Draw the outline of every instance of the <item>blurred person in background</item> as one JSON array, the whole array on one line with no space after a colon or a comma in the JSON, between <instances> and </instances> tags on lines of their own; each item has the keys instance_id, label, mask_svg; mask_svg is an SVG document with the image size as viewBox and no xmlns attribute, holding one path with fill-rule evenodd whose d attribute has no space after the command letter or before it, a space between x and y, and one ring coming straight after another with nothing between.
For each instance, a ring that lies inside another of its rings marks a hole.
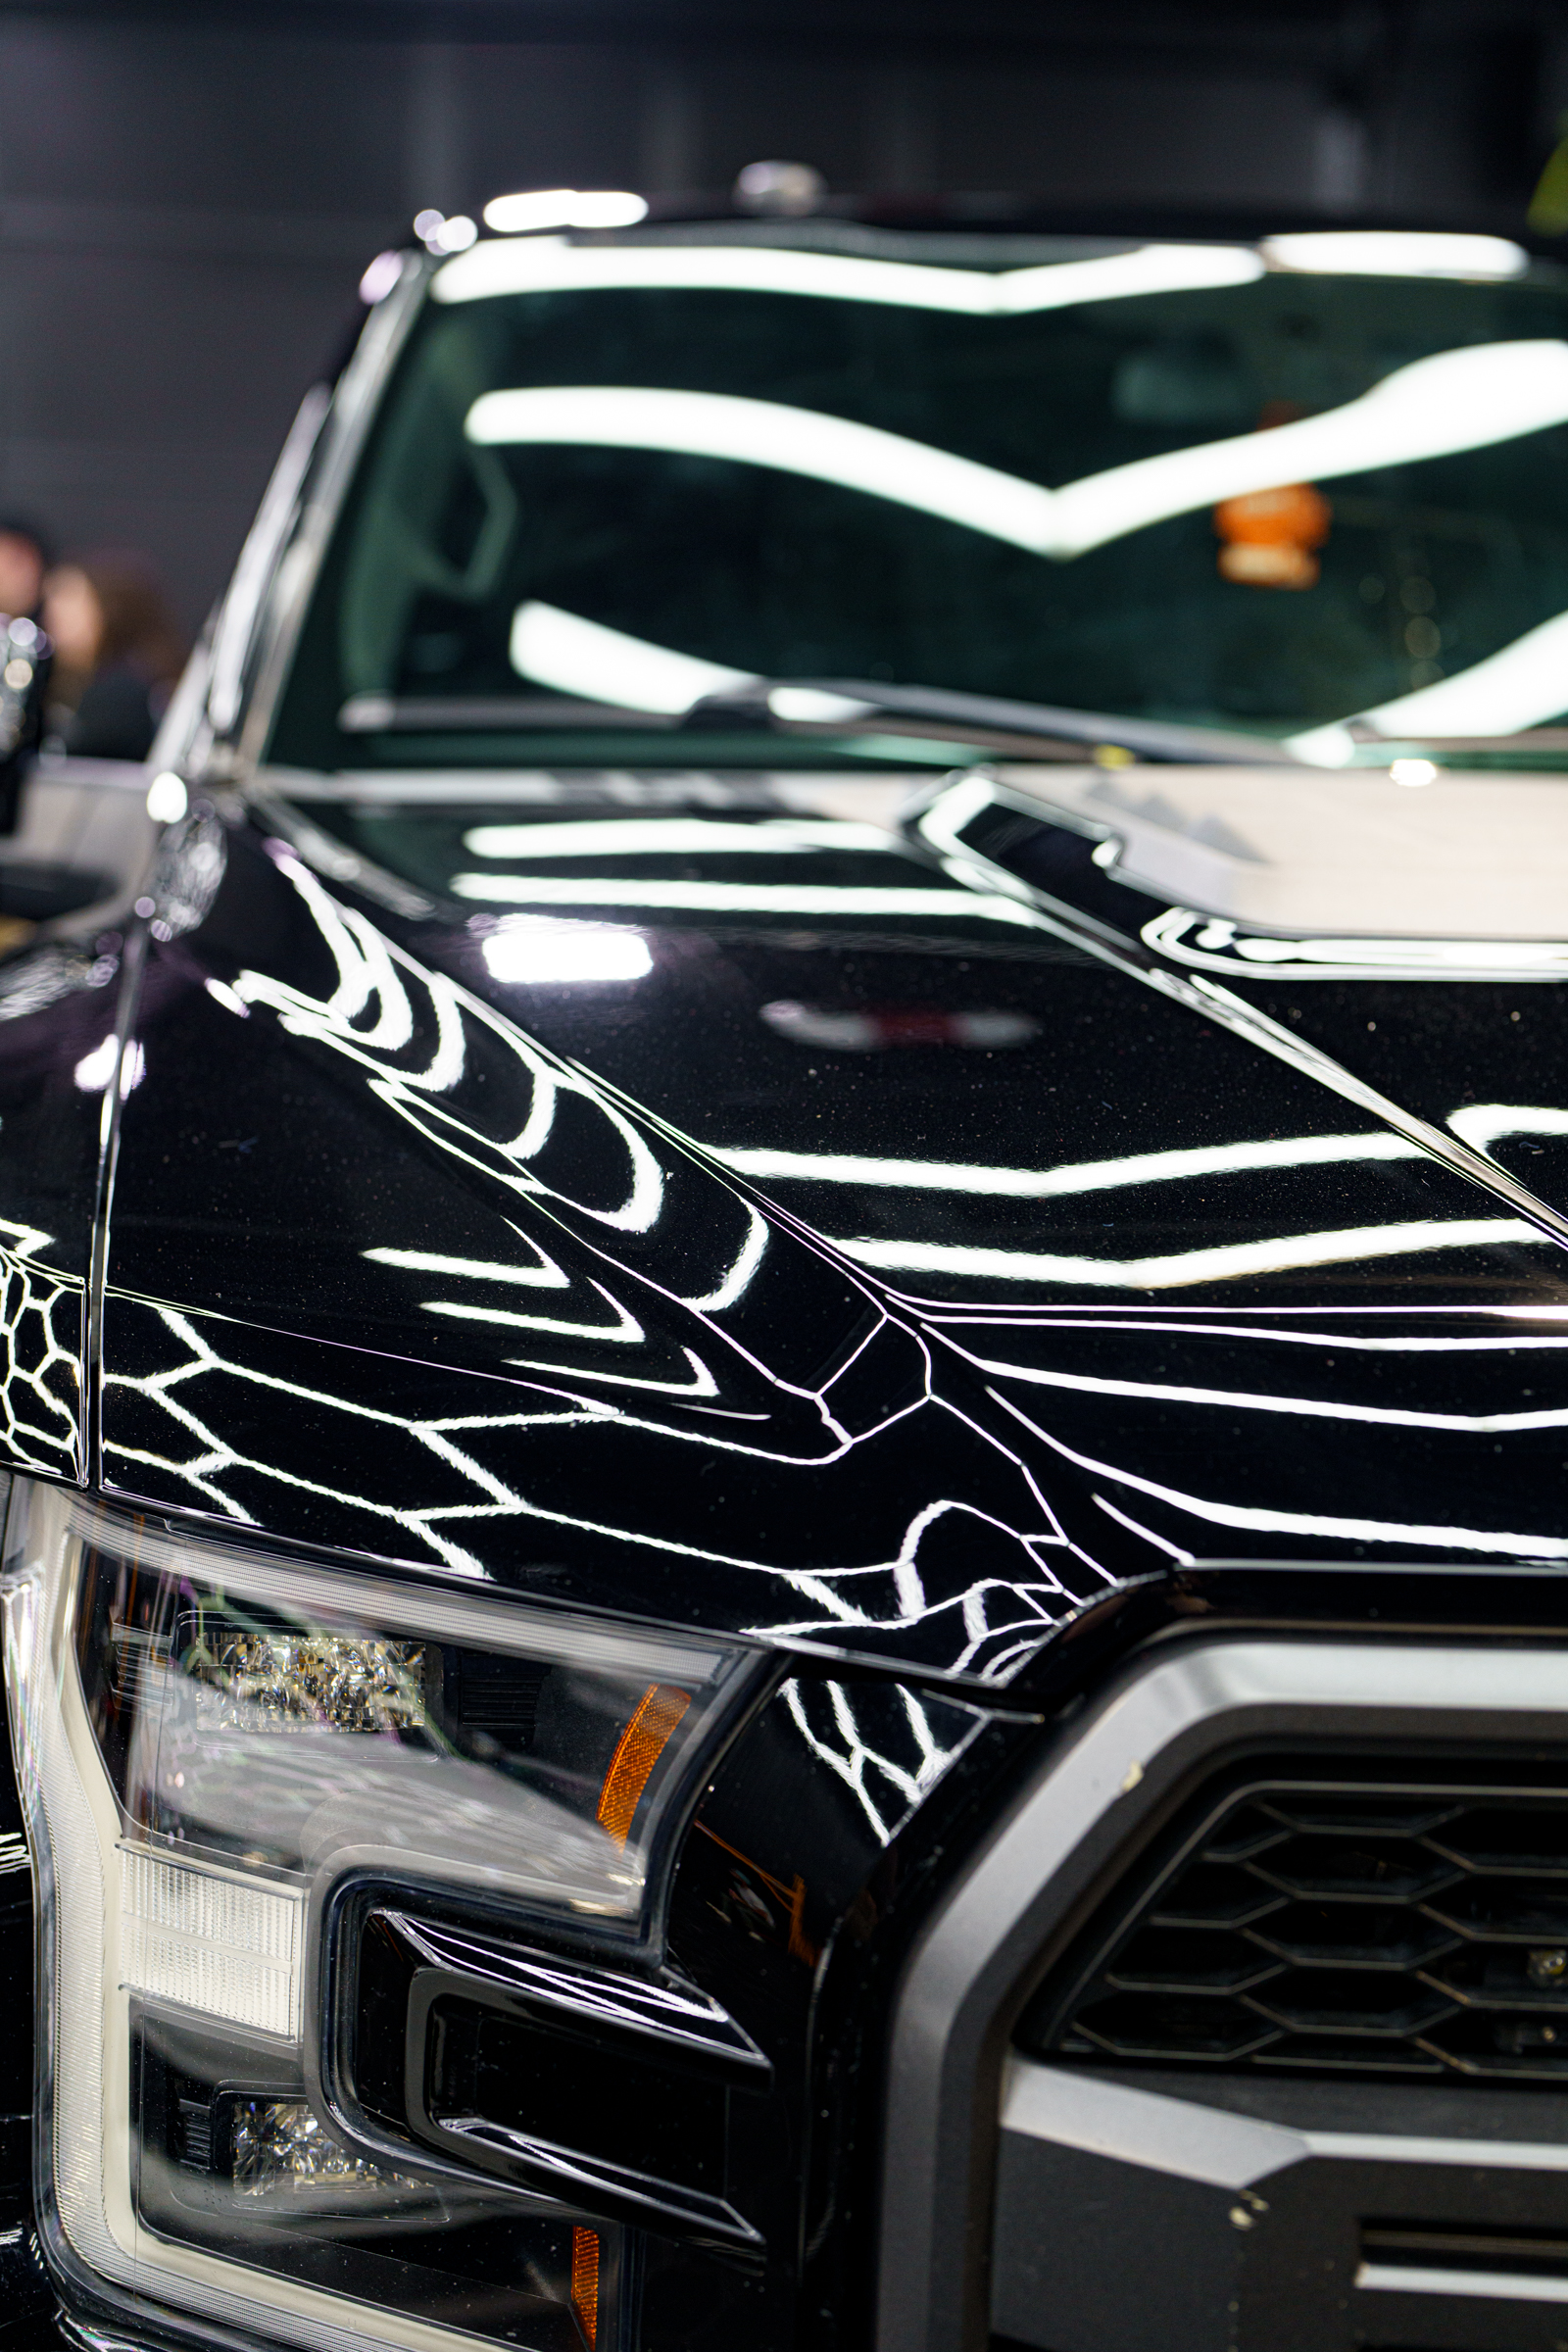
<instances>
[{"instance_id":1,"label":"blurred person in background","mask_svg":"<svg viewBox=\"0 0 1568 2352\"><path fill-rule=\"evenodd\" d=\"M51 683L50 727L68 753L88 758L138 760L145 758L185 658L186 650L160 579L151 565L134 555L105 554L56 565L43 582L42 623L55 644L55 662Z\"/></svg>"},{"instance_id":2,"label":"blurred person in background","mask_svg":"<svg viewBox=\"0 0 1568 2352\"><path fill-rule=\"evenodd\" d=\"M51 562L47 541L31 521L20 517L0 514L0 612L9 617L39 617L44 579Z\"/></svg>"}]
</instances>

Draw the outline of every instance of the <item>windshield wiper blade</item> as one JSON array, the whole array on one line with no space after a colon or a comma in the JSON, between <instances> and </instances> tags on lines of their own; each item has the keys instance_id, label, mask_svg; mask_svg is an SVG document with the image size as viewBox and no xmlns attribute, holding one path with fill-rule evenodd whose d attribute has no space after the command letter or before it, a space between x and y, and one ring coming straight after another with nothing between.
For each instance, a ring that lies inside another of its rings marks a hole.
<instances>
[{"instance_id":1,"label":"windshield wiper blade","mask_svg":"<svg viewBox=\"0 0 1568 2352\"><path fill-rule=\"evenodd\" d=\"M1373 749L1392 757L1412 749L1447 754L1520 751L1558 754L1568 750L1568 727L1561 724L1533 726L1498 734L1383 733L1350 721L1348 730L1360 750Z\"/></svg>"},{"instance_id":2,"label":"windshield wiper blade","mask_svg":"<svg viewBox=\"0 0 1568 2352\"><path fill-rule=\"evenodd\" d=\"M1281 742L1242 733L967 693L935 687L893 685L875 680L760 678L735 691L702 697L688 709L681 723L688 728L765 727L790 731L845 733L884 718L926 720L982 738L996 734L1123 751L1142 760L1182 763L1300 766L1304 763ZM809 712L809 698L821 698L821 712ZM845 707L839 712L827 707L836 700Z\"/></svg>"},{"instance_id":3,"label":"windshield wiper blade","mask_svg":"<svg viewBox=\"0 0 1568 2352\"><path fill-rule=\"evenodd\" d=\"M1054 743L1122 751L1142 760L1195 764L1303 764L1287 747L1268 738L921 686L891 685L878 680L758 679L724 693L702 697L680 715L548 694L459 697L360 694L346 700L338 714L339 727L348 734L621 729L667 731L769 731L845 737L894 720L939 728L959 742L976 743L1013 755L1024 745Z\"/></svg>"},{"instance_id":4,"label":"windshield wiper blade","mask_svg":"<svg viewBox=\"0 0 1568 2352\"><path fill-rule=\"evenodd\" d=\"M361 693L349 698L339 709L337 724L345 734L375 735L394 733L455 733L531 729L548 731L606 728L666 728L676 723L665 716L553 695L525 694L468 697L431 695L395 697L385 693Z\"/></svg>"}]
</instances>

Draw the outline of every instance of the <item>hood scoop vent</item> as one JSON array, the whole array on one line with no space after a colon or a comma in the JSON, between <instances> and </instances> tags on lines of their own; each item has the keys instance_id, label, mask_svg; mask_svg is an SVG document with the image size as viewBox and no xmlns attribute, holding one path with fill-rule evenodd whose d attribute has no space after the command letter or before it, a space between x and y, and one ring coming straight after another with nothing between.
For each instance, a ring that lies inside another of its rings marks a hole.
<instances>
[{"instance_id":1,"label":"hood scoop vent","mask_svg":"<svg viewBox=\"0 0 1568 2352\"><path fill-rule=\"evenodd\" d=\"M1243 977L1568 978L1568 777L1429 772L1414 789L1397 771L1427 762L1396 762L1392 768L1344 771L1157 766L1009 768L998 796L1034 825L989 851L998 862L1063 897L1178 964Z\"/></svg>"}]
</instances>

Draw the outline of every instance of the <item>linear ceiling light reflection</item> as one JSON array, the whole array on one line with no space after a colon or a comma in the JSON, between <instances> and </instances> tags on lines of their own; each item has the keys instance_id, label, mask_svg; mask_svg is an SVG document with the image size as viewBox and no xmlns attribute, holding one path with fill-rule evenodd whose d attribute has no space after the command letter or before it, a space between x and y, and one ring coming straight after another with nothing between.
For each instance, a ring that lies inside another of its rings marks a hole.
<instances>
[{"instance_id":1,"label":"linear ceiling light reflection","mask_svg":"<svg viewBox=\"0 0 1568 2352\"><path fill-rule=\"evenodd\" d=\"M453 893L463 899L500 904L681 908L720 912L999 919L1032 928L1031 910L1007 899L965 890L778 883L749 883L655 878L628 880L617 877L460 873L450 882Z\"/></svg>"},{"instance_id":2,"label":"linear ceiling light reflection","mask_svg":"<svg viewBox=\"0 0 1568 2352\"><path fill-rule=\"evenodd\" d=\"M735 669L660 646L538 601L528 601L515 611L510 637L510 657L514 670L536 683L602 705L677 716L706 697L741 694L763 683L757 673ZM862 715L871 706L811 687L780 685L767 694L768 707L782 718L822 723L842 722Z\"/></svg>"},{"instance_id":3,"label":"linear ceiling light reflection","mask_svg":"<svg viewBox=\"0 0 1568 2352\"><path fill-rule=\"evenodd\" d=\"M1038 553L1053 550L1057 493L1004 472L883 429L823 413L731 395L659 388L592 386L533 387L487 392L476 401L466 416L467 438L480 445L553 445L637 449L760 466L849 488L933 514ZM699 686L697 693L732 691L751 682L750 675L702 664L720 682ZM514 626L513 660L519 662Z\"/></svg>"},{"instance_id":4,"label":"linear ceiling light reflection","mask_svg":"<svg viewBox=\"0 0 1568 2352\"><path fill-rule=\"evenodd\" d=\"M1510 1552L1532 1560L1568 1558L1568 1540L1552 1535L1473 1529L1442 1524L1402 1523L1282 1510L1199 1496L1164 1485L1073 1448L1050 1428L1041 1426L1004 1395L997 1400L1057 1454L1123 1489L1160 1499L1214 1525L1364 1542L1387 1542L1444 1550L1459 1549L1486 1553Z\"/></svg>"},{"instance_id":5,"label":"linear ceiling light reflection","mask_svg":"<svg viewBox=\"0 0 1568 2352\"><path fill-rule=\"evenodd\" d=\"M1543 340L1479 346L1442 353L1396 370L1355 401L1297 422L1137 461L1054 490L877 427L814 411L722 394L627 386L539 386L483 394L467 414L466 432L479 446L551 445L649 450L760 466L844 486L948 520L1036 553L1064 560L1164 518L1259 490L1437 457L1516 438L1568 420L1568 343Z\"/></svg>"},{"instance_id":6,"label":"linear ceiling light reflection","mask_svg":"<svg viewBox=\"0 0 1568 2352\"><path fill-rule=\"evenodd\" d=\"M1511 1105L1493 1103L1466 1104L1448 1114L1446 1124L1476 1152L1489 1154L1493 1145L1506 1136L1529 1135L1568 1137L1568 1111L1559 1106Z\"/></svg>"},{"instance_id":7,"label":"linear ceiling light reflection","mask_svg":"<svg viewBox=\"0 0 1568 2352\"><path fill-rule=\"evenodd\" d=\"M1537 340L1476 346L1441 353L1395 370L1358 398L1341 407L1274 428L1145 459L1069 485L1057 492L1059 553L1077 554L1160 518L1291 482L1315 481L1444 456L1513 439L1568 420L1568 342Z\"/></svg>"},{"instance_id":8,"label":"linear ceiling light reflection","mask_svg":"<svg viewBox=\"0 0 1568 2352\"><path fill-rule=\"evenodd\" d=\"M745 854L799 855L821 848L906 855L902 841L883 828L849 820L785 817L743 823L716 818L655 816L478 825L465 834L464 847L473 856L494 859L574 858L591 856Z\"/></svg>"},{"instance_id":9,"label":"linear ceiling light reflection","mask_svg":"<svg viewBox=\"0 0 1568 2352\"><path fill-rule=\"evenodd\" d=\"M1045 1199L1156 1183L1190 1181L1200 1177L1359 1161L1423 1157L1418 1147L1396 1135L1375 1133L1270 1140L1222 1146L1175 1150L1038 1170L966 1163L932 1162L853 1154L810 1153L743 1147L707 1147L710 1154L734 1171L760 1181L832 1182L1017 1199Z\"/></svg>"},{"instance_id":10,"label":"linear ceiling light reflection","mask_svg":"<svg viewBox=\"0 0 1568 2352\"><path fill-rule=\"evenodd\" d=\"M649 209L647 199L631 191L553 188L525 191L493 198L483 207L485 224L506 235L560 228L610 229L633 225L645 218Z\"/></svg>"},{"instance_id":11,"label":"linear ceiling light reflection","mask_svg":"<svg viewBox=\"0 0 1568 2352\"><path fill-rule=\"evenodd\" d=\"M384 1247L366 1250L360 1253L368 1261L402 1270L470 1278L487 1283L561 1289L570 1287L570 1278L550 1260L534 1265L517 1265L510 1262L467 1259L420 1250Z\"/></svg>"},{"instance_id":12,"label":"linear ceiling light reflection","mask_svg":"<svg viewBox=\"0 0 1568 2352\"><path fill-rule=\"evenodd\" d=\"M834 1239L831 1245L858 1262L875 1269L1098 1288L1163 1290L1338 1263L1348 1263L1460 1248L1545 1243L1546 1237L1536 1227L1511 1217L1447 1220L1432 1220L1295 1235L1124 1261L903 1240Z\"/></svg>"},{"instance_id":13,"label":"linear ceiling light reflection","mask_svg":"<svg viewBox=\"0 0 1568 2352\"><path fill-rule=\"evenodd\" d=\"M506 919L480 942L480 953L491 977L506 984L564 985L639 979L653 968L649 945L639 932L623 927L542 917Z\"/></svg>"},{"instance_id":14,"label":"linear ceiling light reflection","mask_svg":"<svg viewBox=\"0 0 1568 2352\"><path fill-rule=\"evenodd\" d=\"M1130 252L996 272L757 246L574 246L557 239L477 246L438 273L431 292L447 304L516 293L652 288L769 293L990 317L1041 312L1087 302L1248 283L1263 274L1264 263L1252 249L1226 245L1148 245Z\"/></svg>"},{"instance_id":15,"label":"linear ceiling light reflection","mask_svg":"<svg viewBox=\"0 0 1568 2352\"><path fill-rule=\"evenodd\" d=\"M585 700L669 715L679 715L704 697L739 692L751 684L753 674L651 644L543 603L527 601L515 611L510 638L510 659L518 675ZM470 437L475 419L470 413Z\"/></svg>"},{"instance_id":16,"label":"linear ceiling light reflection","mask_svg":"<svg viewBox=\"0 0 1568 2352\"><path fill-rule=\"evenodd\" d=\"M1416 739L1505 735L1550 719L1568 710L1568 612L1549 618L1490 657L1446 678L1355 715L1386 737ZM1289 747L1304 759L1326 765L1348 765L1359 746L1347 721L1307 730L1288 739Z\"/></svg>"},{"instance_id":17,"label":"linear ceiling light reflection","mask_svg":"<svg viewBox=\"0 0 1568 2352\"><path fill-rule=\"evenodd\" d=\"M1528 252L1510 240L1485 234L1363 229L1295 232L1265 238L1260 251L1271 265L1296 271L1354 275L1506 279L1522 274L1529 265Z\"/></svg>"},{"instance_id":18,"label":"linear ceiling light reflection","mask_svg":"<svg viewBox=\"0 0 1568 2352\"><path fill-rule=\"evenodd\" d=\"M974 1355L970 1359L985 1371L1020 1381L1026 1385L1137 1401L1187 1404L1309 1419L1339 1420L1362 1426L1434 1430L1460 1435L1500 1435L1568 1427L1568 1407L1559 1406L1513 1411L1475 1413L1429 1411L1322 1397L1216 1389L1194 1384L1108 1377Z\"/></svg>"}]
</instances>

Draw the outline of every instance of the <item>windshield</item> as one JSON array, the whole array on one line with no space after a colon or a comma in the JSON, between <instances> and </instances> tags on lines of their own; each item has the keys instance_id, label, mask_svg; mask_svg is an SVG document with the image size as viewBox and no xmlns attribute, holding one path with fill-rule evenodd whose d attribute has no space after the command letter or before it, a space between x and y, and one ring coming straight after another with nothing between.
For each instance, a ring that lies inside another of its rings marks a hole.
<instances>
[{"instance_id":1,"label":"windshield","mask_svg":"<svg viewBox=\"0 0 1568 2352\"><path fill-rule=\"evenodd\" d=\"M1374 272L1356 239L1178 247L890 232L808 224L487 241L444 266L399 364L317 588L270 740L274 761L322 768L604 759L693 761L687 708L765 679L920 686L1280 737L1330 763L1358 756L1355 739L1497 739L1568 710L1568 273L1491 239L1460 240L1469 276L1427 274L1429 239L1394 240ZM912 756L860 713L827 748L849 760ZM785 714L831 724L840 709L809 698ZM749 756L778 765L779 741L757 734Z\"/></svg>"}]
</instances>

